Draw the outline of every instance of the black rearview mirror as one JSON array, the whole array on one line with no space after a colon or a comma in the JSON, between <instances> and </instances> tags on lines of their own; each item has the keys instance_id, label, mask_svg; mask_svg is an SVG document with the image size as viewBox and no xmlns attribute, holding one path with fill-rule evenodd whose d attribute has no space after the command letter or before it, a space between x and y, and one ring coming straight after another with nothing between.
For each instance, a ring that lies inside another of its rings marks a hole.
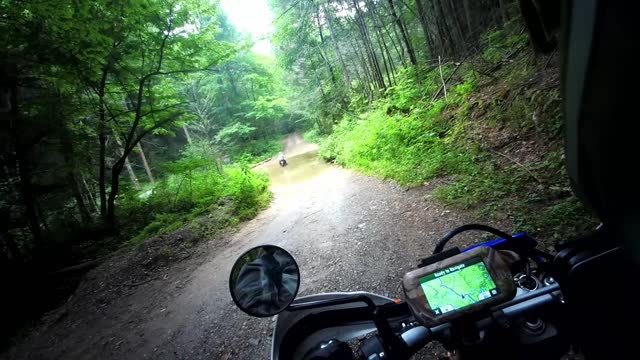
<instances>
[{"instance_id":1,"label":"black rearview mirror","mask_svg":"<svg viewBox=\"0 0 640 360\"><path fill-rule=\"evenodd\" d=\"M229 284L231 295L236 305L247 314L257 317L267 317L275 315L286 309L296 297L299 288L300 280L299 268L292 255L282 248L271 245L266 245L250 249L237 259L231 271Z\"/></svg>"}]
</instances>

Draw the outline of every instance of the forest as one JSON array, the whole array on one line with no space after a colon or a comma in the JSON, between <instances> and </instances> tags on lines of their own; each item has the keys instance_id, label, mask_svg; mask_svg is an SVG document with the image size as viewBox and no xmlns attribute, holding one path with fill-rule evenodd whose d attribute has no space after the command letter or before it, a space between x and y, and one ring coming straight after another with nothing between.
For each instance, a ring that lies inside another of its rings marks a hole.
<instances>
[{"instance_id":1,"label":"forest","mask_svg":"<svg viewBox=\"0 0 640 360\"><path fill-rule=\"evenodd\" d=\"M567 238L594 226L594 219L572 194L564 167L557 26L560 19L549 18L537 24L536 6L553 6L546 2L514 1L392 0L347 1L275 1L273 6L279 16L273 36L277 58L288 76L287 84L299 94L291 103L315 125L304 134L308 139L321 143L319 155L328 161L393 180L410 187L434 183L437 201L462 209L471 210L487 221L509 221L515 228L534 233L553 241Z\"/></svg>"},{"instance_id":2,"label":"forest","mask_svg":"<svg viewBox=\"0 0 640 360\"><path fill-rule=\"evenodd\" d=\"M253 165L278 153L283 136L297 131L320 146L319 155L327 161L414 187L437 182L436 199L442 203L557 240L593 226L594 221L571 194L563 164L558 61L552 29L541 30L544 41L533 44L523 20L518 0L269 0L273 15L272 56L252 52L253 39L235 29L216 1L174 0L18 1L0 0L0 275L7 291L22 294L3 299L8 304L21 304L32 309L28 316L20 312L5 332L24 325L25 316L35 318L70 294L80 275L114 252L126 251L151 238L190 226L199 239L208 239L222 229L251 218L270 204L269 177L251 170ZM37 301L39 292L53 292L47 301Z\"/></svg>"}]
</instances>

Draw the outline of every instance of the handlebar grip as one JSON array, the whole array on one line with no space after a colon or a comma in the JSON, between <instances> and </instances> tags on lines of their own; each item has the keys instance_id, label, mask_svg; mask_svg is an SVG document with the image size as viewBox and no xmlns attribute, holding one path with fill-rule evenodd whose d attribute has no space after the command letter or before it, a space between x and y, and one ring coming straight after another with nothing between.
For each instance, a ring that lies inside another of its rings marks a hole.
<instances>
[{"instance_id":1,"label":"handlebar grip","mask_svg":"<svg viewBox=\"0 0 640 360\"><path fill-rule=\"evenodd\" d=\"M401 336L402 339L410 350L414 352L422 348L431 341L431 331L429 328L422 326L416 326L402 333Z\"/></svg>"}]
</instances>

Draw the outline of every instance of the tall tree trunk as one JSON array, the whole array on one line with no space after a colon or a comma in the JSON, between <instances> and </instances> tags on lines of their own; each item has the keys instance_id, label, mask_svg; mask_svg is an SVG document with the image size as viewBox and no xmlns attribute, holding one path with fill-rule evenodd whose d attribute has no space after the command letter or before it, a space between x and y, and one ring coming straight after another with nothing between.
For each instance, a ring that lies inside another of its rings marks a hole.
<instances>
[{"instance_id":1,"label":"tall tree trunk","mask_svg":"<svg viewBox=\"0 0 640 360\"><path fill-rule=\"evenodd\" d=\"M472 37L476 37L474 35L474 29L472 24L471 7L470 0L463 0L463 6L465 14L465 18L467 27L467 32L468 36Z\"/></svg>"},{"instance_id":2,"label":"tall tree trunk","mask_svg":"<svg viewBox=\"0 0 640 360\"><path fill-rule=\"evenodd\" d=\"M128 172L135 189L141 189L139 181L128 158L129 157L125 158L125 166Z\"/></svg>"},{"instance_id":3,"label":"tall tree trunk","mask_svg":"<svg viewBox=\"0 0 640 360\"><path fill-rule=\"evenodd\" d=\"M391 26L393 33L393 37L390 32L386 27L385 29L393 47L403 67L405 68L407 67L406 56L406 51L404 47L400 36L395 26Z\"/></svg>"},{"instance_id":4,"label":"tall tree trunk","mask_svg":"<svg viewBox=\"0 0 640 360\"><path fill-rule=\"evenodd\" d=\"M373 94L371 88L373 81L366 59L359 46L359 43L352 38L351 39L352 47L355 51L357 56L355 57L360 60L360 65L357 64L353 67L357 69L359 66L363 71L365 83L364 81L362 86L366 85L366 90L368 98L368 103L371 103L373 99Z\"/></svg>"},{"instance_id":5,"label":"tall tree trunk","mask_svg":"<svg viewBox=\"0 0 640 360\"><path fill-rule=\"evenodd\" d=\"M386 87L379 62L375 53L371 39L366 24L362 11L359 5L357 0L352 0L352 2L356 11L356 22L360 30L363 42L371 63L372 70L377 83L379 89L384 91Z\"/></svg>"},{"instance_id":6,"label":"tall tree trunk","mask_svg":"<svg viewBox=\"0 0 640 360\"><path fill-rule=\"evenodd\" d=\"M385 33L384 35L385 26L384 22L376 4L368 0L366 3L370 13L372 13L372 20L381 54L389 85L395 85L395 75L396 67L391 53L385 39ZM392 40L392 35L387 37ZM376 26L376 20L378 24Z\"/></svg>"},{"instance_id":7,"label":"tall tree trunk","mask_svg":"<svg viewBox=\"0 0 640 360\"><path fill-rule=\"evenodd\" d=\"M393 85L390 68L392 64L388 63L388 57L387 59L388 50L381 31L382 22L377 11L377 7L370 0L364 0L367 7L368 13L370 17L373 29L374 34L382 60L385 73L387 77L387 82L389 85Z\"/></svg>"},{"instance_id":8,"label":"tall tree trunk","mask_svg":"<svg viewBox=\"0 0 640 360\"><path fill-rule=\"evenodd\" d=\"M16 165L19 183L20 196L24 204L29 228L36 246L42 245L42 233L36 207L36 200L31 181L31 170L28 161L27 150L31 141L24 140L25 131L21 128L18 94L18 81L16 77L10 76L7 82L8 87L11 89L9 101L10 103L10 110L8 116L8 124L14 146Z\"/></svg>"},{"instance_id":9,"label":"tall tree trunk","mask_svg":"<svg viewBox=\"0 0 640 360\"><path fill-rule=\"evenodd\" d=\"M431 41L431 37L427 15L425 7L422 0L415 0L417 12L418 12L418 16L421 26L423 30L425 41L425 45L428 53L431 57L437 51L441 51L441 45L438 45L439 50L436 50L434 45ZM436 34L435 38L439 41L441 40ZM429 62L430 58L427 58L428 63Z\"/></svg>"},{"instance_id":10,"label":"tall tree trunk","mask_svg":"<svg viewBox=\"0 0 640 360\"><path fill-rule=\"evenodd\" d=\"M327 68L328 73L329 71L331 81L334 87L337 87L337 80L335 75L335 71L332 64L331 63L324 53L321 47L317 45L318 54L319 52L320 56L325 64Z\"/></svg>"},{"instance_id":11,"label":"tall tree trunk","mask_svg":"<svg viewBox=\"0 0 640 360\"><path fill-rule=\"evenodd\" d=\"M449 21L450 27L454 29L455 39L455 46L458 50L458 54L464 53L467 49L467 43L465 40L464 33L462 30L462 24L460 20L459 13L460 13L456 8L452 0L441 0L444 1L443 6L449 14Z\"/></svg>"},{"instance_id":12,"label":"tall tree trunk","mask_svg":"<svg viewBox=\"0 0 640 360\"><path fill-rule=\"evenodd\" d=\"M355 58L355 62L354 71L359 82L362 86L364 91L365 91L368 98L371 98L370 89L370 84L366 72L365 64L363 63L361 55L357 47L351 38L352 49L354 50L355 56L352 58ZM362 69L363 73L362 76L358 69Z\"/></svg>"},{"instance_id":13,"label":"tall tree trunk","mask_svg":"<svg viewBox=\"0 0 640 360\"><path fill-rule=\"evenodd\" d=\"M402 35L402 39L404 43L410 58L411 64L415 66L417 64L417 60L413 46L407 34L405 26L400 18L397 14L393 0L388 0L389 5L391 14L397 27Z\"/></svg>"},{"instance_id":14,"label":"tall tree trunk","mask_svg":"<svg viewBox=\"0 0 640 360\"><path fill-rule=\"evenodd\" d=\"M444 12L442 7L441 0L431 0L430 3L432 7L438 29L439 36L444 39L444 45L443 53L447 55L451 55L455 53L455 43L450 31L449 27L447 24Z\"/></svg>"},{"instance_id":15,"label":"tall tree trunk","mask_svg":"<svg viewBox=\"0 0 640 360\"><path fill-rule=\"evenodd\" d=\"M328 72L329 70L331 80L334 87L337 87L337 82L333 66L324 52L324 47L325 43L322 22L321 24L320 17L320 10L319 12L320 7L316 5L316 16L318 29L321 42L321 46L317 47L321 57L327 66Z\"/></svg>"},{"instance_id":16,"label":"tall tree trunk","mask_svg":"<svg viewBox=\"0 0 640 360\"><path fill-rule=\"evenodd\" d=\"M107 214L107 193L106 176L107 164L106 145L107 141L104 129L104 124L100 124L98 131L98 139L100 142L100 154L98 160L100 164L98 179L98 185L100 192L100 214L104 219Z\"/></svg>"},{"instance_id":17,"label":"tall tree trunk","mask_svg":"<svg viewBox=\"0 0 640 360\"><path fill-rule=\"evenodd\" d=\"M84 188L86 192L85 193L88 197L90 202L94 208L95 212L100 214L100 210L94 197L93 194L92 190L88 185L83 175L82 177L82 181Z\"/></svg>"},{"instance_id":18,"label":"tall tree trunk","mask_svg":"<svg viewBox=\"0 0 640 360\"><path fill-rule=\"evenodd\" d=\"M503 25L505 24L509 21L508 10L507 5L505 0L499 0L499 10L502 20Z\"/></svg>"},{"instance_id":19,"label":"tall tree trunk","mask_svg":"<svg viewBox=\"0 0 640 360\"><path fill-rule=\"evenodd\" d=\"M99 176L98 183L99 181L100 204L100 213L103 219L106 220L107 212L106 180L106 111L105 94L106 82L109 71L109 64L106 64L103 68L98 90L98 105L99 123L98 128L99 150Z\"/></svg>"},{"instance_id":20,"label":"tall tree trunk","mask_svg":"<svg viewBox=\"0 0 640 360\"><path fill-rule=\"evenodd\" d=\"M69 184L71 187L72 193L76 202L78 209L78 211L81 217L83 224L87 225L91 223L91 215L85 203L78 181L77 177L74 175L72 170L68 173L67 177Z\"/></svg>"},{"instance_id":21,"label":"tall tree trunk","mask_svg":"<svg viewBox=\"0 0 640 360\"><path fill-rule=\"evenodd\" d=\"M62 149L67 175L67 180L71 188L72 194L76 202L80 216L81 216L82 223L86 225L91 223L91 215L87 207L76 175L77 171L76 169L74 151L71 133L68 127L63 126L61 139L62 145Z\"/></svg>"},{"instance_id":22,"label":"tall tree trunk","mask_svg":"<svg viewBox=\"0 0 640 360\"><path fill-rule=\"evenodd\" d=\"M182 127L186 138L188 143L188 144L192 144L192 140L190 134L186 125L183 125Z\"/></svg>"},{"instance_id":23,"label":"tall tree trunk","mask_svg":"<svg viewBox=\"0 0 640 360\"><path fill-rule=\"evenodd\" d=\"M359 69L358 71L358 67L355 67L354 70L356 78L358 82L362 87L363 93L364 91L368 98L370 97L369 91L368 80L363 77L367 75L361 75Z\"/></svg>"},{"instance_id":24,"label":"tall tree trunk","mask_svg":"<svg viewBox=\"0 0 640 360\"><path fill-rule=\"evenodd\" d=\"M104 126L100 124L99 129L99 180L98 178L99 185L100 207L100 213L103 218L106 216L106 178L106 136L104 132Z\"/></svg>"},{"instance_id":25,"label":"tall tree trunk","mask_svg":"<svg viewBox=\"0 0 640 360\"><path fill-rule=\"evenodd\" d=\"M370 94L373 98L373 89L378 88L378 82L374 73L369 56L368 55L368 51L363 48L367 45L362 44L356 40L356 47L355 47L358 51L362 68L363 68L367 79L367 86L371 94Z\"/></svg>"},{"instance_id":26,"label":"tall tree trunk","mask_svg":"<svg viewBox=\"0 0 640 360\"><path fill-rule=\"evenodd\" d=\"M383 66L385 70L385 73L387 77L387 84L388 84L393 87L393 83L390 74L390 64L388 64L387 58L385 55L385 48L386 46L380 37L378 33L379 32L376 32L376 36L381 55L383 62Z\"/></svg>"},{"instance_id":27,"label":"tall tree trunk","mask_svg":"<svg viewBox=\"0 0 640 360\"><path fill-rule=\"evenodd\" d=\"M394 83L391 75L393 72L393 65L391 61L389 50L379 29L376 29L375 33L378 44L379 49L382 57L383 63L387 77L388 84L392 86ZM395 78L395 75L392 76Z\"/></svg>"},{"instance_id":28,"label":"tall tree trunk","mask_svg":"<svg viewBox=\"0 0 640 360\"><path fill-rule=\"evenodd\" d=\"M319 90L320 90L321 96L322 101L326 103L326 95L323 86L322 82L319 76L318 77L317 69L314 68L314 73L316 80L317 81Z\"/></svg>"},{"instance_id":29,"label":"tall tree trunk","mask_svg":"<svg viewBox=\"0 0 640 360\"><path fill-rule=\"evenodd\" d=\"M155 183L155 180L152 173L151 169L149 165L145 154L142 146L142 142L139 142L137 145L140 156L142 162L149 180L151 183Z\"/></svg>"},{"instance_id":30,"label":"tall tree trunk","mask_svg":"<svg viewBox=\"0 0 640 360\"><path fill-rule=\"evenodd\" d=\"M343 56L342 52L336 38L335 33L335 29L332 21L332 17L327 11L326 5L323 3L323 8L327 21L329 28L331 41L339 61L341 65L344 77L346 87L350 90L351 88L351 77Z\"/></svg>"},{"instance_id":31,"label":"tall tree trunk","mask_svg":"<svg viewBox=\"0 0 640 360\"><path fill-rule=\"evenodd\" d=\"M128 162L126 155L123 162L117 162L112 166L111 177L111 190L107 202L107 211L106 220L108 229L112 231L116 231L115 212L115 200L119 191L119 178L122 171L124 165L127 160Z\"/></svg>"},{"instance_id":32,"label":"tall tree trunk","mask_svg":"<svg viewBox=\"0 0 640 360\"><path fill-rule=\"evenodd\" d=\"M115 139L117 143L122 150L122 155L120 156L124 158L124 165L130 177L131 181L136 189L140 189L140 185L139 181L127 156L124 155L126 150L120 138L115 133L113 136Z\"/></svg>"}]
</instances>

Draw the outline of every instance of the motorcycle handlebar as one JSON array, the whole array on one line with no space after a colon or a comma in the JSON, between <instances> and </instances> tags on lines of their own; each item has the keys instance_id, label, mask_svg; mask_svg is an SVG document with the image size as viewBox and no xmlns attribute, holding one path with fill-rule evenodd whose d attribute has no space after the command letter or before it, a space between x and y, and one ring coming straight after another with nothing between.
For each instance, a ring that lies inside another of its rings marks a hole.
<instances>
[{"instance_id":1,"label":"motorcycle handlebar","mask_svg":"<svg viewBox=\"0 0 640 360\"><path fill-rule=\"evenodd\" d=\"M510 301L491 308L491 312L495 314L499 312L499 316L508 319L515 318L527 313L557 302L560 298L560 286L556 283L530 292L521 296L515 298ZM430 328L422 326L417 326L404 331L400 336L409 350L413 353L421 349L438 335L442 334L451 328L451 323L446 323ZM480 330L486 328L495 322L496 315L476 321L476 327Z\"/></svg>"}]
</instances>

